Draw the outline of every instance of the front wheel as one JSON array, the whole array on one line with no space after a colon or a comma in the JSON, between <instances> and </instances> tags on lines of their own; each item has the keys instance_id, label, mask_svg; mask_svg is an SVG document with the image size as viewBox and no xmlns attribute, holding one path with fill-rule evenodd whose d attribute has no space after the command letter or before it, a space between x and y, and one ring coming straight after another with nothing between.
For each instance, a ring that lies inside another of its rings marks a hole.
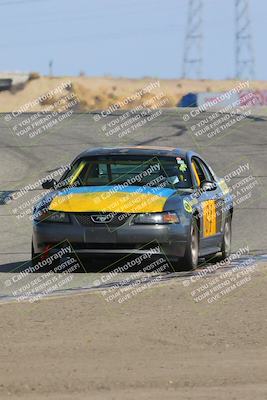
<instances>
[{"instance_id":1,"label":"front wheel","mask_svg":"<svg viewBox=\"0 0 267 400\"><path fill-rule=\"evenodd\" d=\"M221 249L222 257L222 259L224 259L230 256L231 252L231 246L232 232L231 221L232 219L230 215L226 218L224 229L224 232Z\"/></svg>"},{"instance_id":2,"label":"front wheel","mask_svg":"<svg viewBox=\"0 0 267 400\"><path fill-rule=\"evenodd\" d=\"M41 259L40 256L41 255L34 252L33 242L31 245L31 263L32 267L35 267Z\"/></svg>"},{"instance_id":3,"label":"front wheel","mask_svg":"<svg viewBox=\"0 0 267 400\"><path fill-rule=\"evenodd\" d=\"M184 259L185 267L186 270L192 270L196 269L198 265L199 249L199 232L197 222L197 220L193 217L190 229L190 233L188 242L186 248Z\"/></svg>"},{"instance_id":4,"label":"front wheel","mask_svg":"<svg viewBox=\"0 0 267 400\"><path fill-rule=\"evenodd\" d=\"M172 264L174 268L175 271L188 271L196 269L198 265L199 249L199 231L196 218L193 217L191 224L190 229L189 235L186 247L185 254L181 262L177 261L177 262Z\"/></svg>"}]
</instances>

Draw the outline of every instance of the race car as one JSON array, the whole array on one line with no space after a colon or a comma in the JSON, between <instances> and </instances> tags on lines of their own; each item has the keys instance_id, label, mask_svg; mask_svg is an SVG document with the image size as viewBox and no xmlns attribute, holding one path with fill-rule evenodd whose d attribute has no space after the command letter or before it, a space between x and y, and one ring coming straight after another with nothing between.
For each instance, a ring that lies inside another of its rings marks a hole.
<instances>
[{"instance_id":1,"label":"race car","mask_svg":"<svg viewBox=\"0 0 267 400\"><path fill-rule=\"evenodd\" d=\"M101 254L109 257L130 254L144 254L153 244L156 254L164 254L170 261L174 269L181 268L181 260L185 270L195 269L200 259L220 252L223 258L229 257L231 250L231 225L233 213L233 200L225 181L217 177L212 169L202 157L193 151L185 151L179 148L134 146L136 147L102 148L88 149L77 156L58 182L53 179L43 182L43 189L51 189L34 208L33 217L32 260L44 254L51 254L59 248L61 243L68 241L74 253L81 258L91 258Z\"/></svg>"}]
</instances>

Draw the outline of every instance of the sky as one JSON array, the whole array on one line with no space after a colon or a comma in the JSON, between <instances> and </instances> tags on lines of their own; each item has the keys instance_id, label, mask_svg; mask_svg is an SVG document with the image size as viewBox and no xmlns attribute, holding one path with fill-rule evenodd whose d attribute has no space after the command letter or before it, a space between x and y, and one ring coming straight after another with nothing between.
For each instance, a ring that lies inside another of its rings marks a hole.
<instances>
[{"instance_id":1,"label":"sky","mask_svg":"<svg viewBox=\"0 0 267 400\"><path fill-rule=\"evenodd\" d=\"M0 46L1 50L0 63L0 71L19 71L23 72L36 71L47 76L49 72L49 61L53 59L53 75L77 76L81 71L90 76L138 77L181 78L188 5L189 0L0 0ZM234 0L203 0L203 57L202 78L217 79L226 79L235 76L234 41ZM255 59L255 79L267 80L267 71L266 67L267 53L265 47L266 40L267 0L250 0L250 12L252 24L253 43Z\"/></svg>"}]
</instances>

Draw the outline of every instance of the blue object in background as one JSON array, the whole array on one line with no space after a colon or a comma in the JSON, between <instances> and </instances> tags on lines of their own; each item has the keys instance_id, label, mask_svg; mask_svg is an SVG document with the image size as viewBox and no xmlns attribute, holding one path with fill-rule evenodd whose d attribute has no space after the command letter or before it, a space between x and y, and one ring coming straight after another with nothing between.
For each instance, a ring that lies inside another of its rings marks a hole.
<instances>
[{"instance_id":1,"label":"blue object in background","mask_svg":"<svg viewBox=\"0 0 267 400\"><path fill-rule=\"evenodd\" d=\"M179 107L197 107L197 94L195 93L189 93L185 95L184 95L180 101L177 105Z\"/></svg>"}]
</instances>

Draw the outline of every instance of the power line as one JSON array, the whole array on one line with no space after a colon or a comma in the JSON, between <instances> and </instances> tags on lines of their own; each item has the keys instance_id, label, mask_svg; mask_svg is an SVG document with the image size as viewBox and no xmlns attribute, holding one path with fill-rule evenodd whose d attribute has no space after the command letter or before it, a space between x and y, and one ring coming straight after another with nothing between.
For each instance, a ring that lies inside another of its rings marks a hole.
<instances>
[{"instance_id":1,"label":"power line","mask_svg":"<svg viewBox=\"0 0 267 400\"><path fill-rule=\"evenodd\" d=\"M137 33L135 29L129 30L131 29L125 30L105 32L94 32L90 34L86 35L81 35L60 37L56 37L49 39L44 39L40 38L33 41L24 40L19 42L5 42L0 43L1 48L25 47L34 46L38 46L46 44L55 45L59 44L62 45L69 45L70 42L85 42L92 41L92 39L103 40L110 40L114 39L118 40L123 40L129 37L142 37L145 35L158 35L162 36L162 31L156 26L148 26L143 29L139 29ZM164 27L164 33L173 32L174 34L178 34L177 24L171 24Z\"/></svg>"},{"instance_id":2,"label":"power line","mask_svg":"<svg viewBox=\"0 0 267 400\"><path fill-rule=\"evenodd\" d=\"M39 19L35 18L33 20L32 15L28 15L29 19L28 20L24 18L17 20L12 19L13 22L15 22L16 26L21 25L31 25L43 23L47 24L48 23L69 22L73 22L86 21L98 18L102 20L105 13L110 17L110 9L107 14L107 10L103 10L102 7L100 10L94 9L90 9L90 13L84 12L76 15L75 13L71 12L71 15L63 15L61 12L60 15L54 12L47 17L52 16L52 19L43 18ZM120 12L122 12L124 17L125 15L129 17L136 17L140 15L140 11L144 12L144 5L149 8L150 6L154 9L159 6L160 1L152 0L146 0L146 4L138 3L133 3L127 2L127 4L121 4L119 9L112 9L112 10L118 19L120 16ZM46 0L13 0L15 5L17 1L19 2L36 1L42 2ZM166 13L171 12L174 16L174 12L171 8L165 9ZM7 21L2 21L1 26L2 27L6 25L2 22L7 22L6 26L11 24ZM4 5L12 4L12 1L7 3L8 2L4 1ZM141 11L138 7L138 5L143 7ZM42 13L41 17L46 16ZM0 6L2 4L0 0ZM82 11L80 8L78 11ZM74 10L77 11L77 9Z\"/></svg>"},{"instance_id":3,"label":"power line","mask_svg":"<svg viewBox=\"0 0 267 400\"><path fill-rule=\"evenodd\" d=\"M4 6L20 4L33 3L37 3L47 1L45 0L13 0L15 1L10 1L0 2L0 6Z\"/></svg>"}]
</instances>

